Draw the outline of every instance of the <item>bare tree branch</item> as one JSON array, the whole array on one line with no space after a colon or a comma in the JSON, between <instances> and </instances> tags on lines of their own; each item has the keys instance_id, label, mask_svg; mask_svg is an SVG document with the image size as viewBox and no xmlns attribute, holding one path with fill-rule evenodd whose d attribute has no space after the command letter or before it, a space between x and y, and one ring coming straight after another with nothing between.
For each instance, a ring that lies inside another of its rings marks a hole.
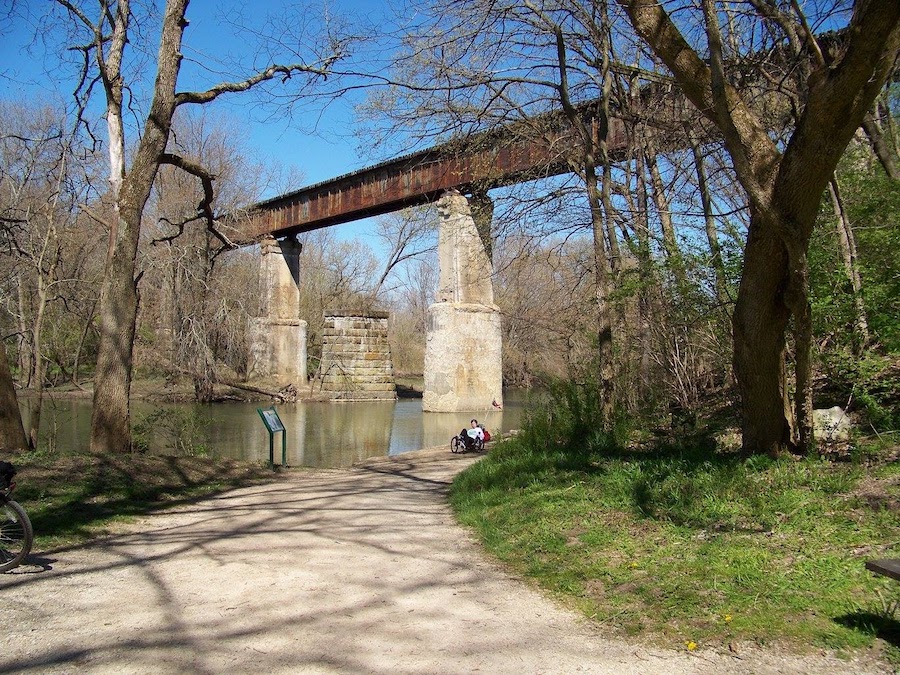
<instances>
[{"instance_id":1,"label":"bare tree branch","mask_svg":"<svg viewBox=\"0 0 900 675\"><path fill-rule=\"evenodd\" d=\"M226 93L234 93L246 91L263 82L271 80L277 75L282 75L282 82L289 80L294 73L302 73L326 79L330 71L331 66L343 56L339 54L326 59L321 66L312 66L304 64L274 65L242 81L221 83L203 92L183 92L176 94L176 106L189 103L200 104L207 103Z\"/></svg>"},{"instance_id":2,"label":"bare tree branch","mask_svg":"<svg viewBox=\"0 0 900 675\"><path fill-rule=\"evenodd\" d=\"M215 216L212 207L212 203L214 199L213 181L215 177L200 165L175 154L169 153L163 153L160 157L160 162L175 166L192 175L198 177L201 181L205 195L197 207L198 214L197 218L203 217L207 224L207 230L212 234L225 246L231 250L238 246L216 227ZM183 224L181 229L183 232L183 227L189 220Z\"/></svg>"}]
</instances>

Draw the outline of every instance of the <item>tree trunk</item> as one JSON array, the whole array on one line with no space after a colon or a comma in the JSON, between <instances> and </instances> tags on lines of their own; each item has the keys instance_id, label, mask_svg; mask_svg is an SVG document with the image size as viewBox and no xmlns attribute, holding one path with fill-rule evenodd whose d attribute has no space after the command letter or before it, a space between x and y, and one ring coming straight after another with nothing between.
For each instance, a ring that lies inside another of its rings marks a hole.
<instances>
[{"instance_id":1,"label":"tree trunk","mask_svg":"<svg viewBox=\"0 0 900 675\"><path fill-rule=\"evenodd\" d=\"M17 322L19 331L17 340L18 342L18 360L20 384L27 388L31 386L31 379L33 375L32 360L32 352L31 341L29 338L30 333L25 321L25 294L21 274L16 277L17 286L18 310Z\"/></svg>"},{"instance_id":2,"label":"tree trunk","mask_svg":"<svg viewBox=\"0 0 900 675\"><path fill-rule=\"evenodd\" d=\"M80 360L80 356L91 328L99 300L98 298L92 306L91 311L86 321L78 342L73 360L72 380L72 384L81 389L82 388L79 382Z\"/></svg>"},{"instance_id":3,"label":"tree trunk","mask_svg":"<svg viewBox=\"0 0 900 675\"><path fill-rule=\"evenodd\" d=\"M635 221L638 239L639 273L640 278L639 299L640 343L640 371L641 399L645 399L651 388L650 376L652 328L651 323L650 295L654 282L650 246L649 217L649 205L644 163L644 150L639 147L636 154L635 168L637 193L637 211L635 215Z\"/></svg>"},{"instance_id":4,"label":"tree trunk","mask_svg":"<svg viewBox=\"0 0 900 675\"><path fill-rule=\"evenodd\" d=\"M886 140L883 131L874 115L869 111L863 119L862 127L868 137L874 153L884 169L889 178L895 181L900 181L900 166L894 150Z\"/></svg>"},{"instance_id":5,"label":"tree trunk","mask_svg":"<svg viewBox=\"0 0 900 675\"><path fill-rule=\"evenodd\" d=\"M900 157L900 135L898 132L895 118L891 111L889 99L889 89L884 88L876 103L876 110L879 110L884 119L884 131L887 136L887 141L890 145L894 157Z\"/></svg>"},{"instance_id":6,"label":"tree trunk","mask_svg":"<svg viewBox=\"0 0 900 675\"><path fill-rule=\"evenodd\" d=\"M131 441L129 396L132 377L133 347L138 305L136 258L143 212L167 145L176 106L175 87L181 62L181 41L186 23L184 18L188 0L167 0L164 10L153 99L140 142L135 152L130 171L124 172L124 139L122 121L122 97L121 56L127 37L129 13L126 2L119 6L114 31L112 57L107 60L107 124L110 136L111 183L116 200L116 219L110 237L110 244L100 301L100 340L96 370L91 427L90 451L95 453L107 451L131 451Z\"/></svg>"},{"instance_id":7,"label":"tree trunk","mask_svg":"<svg viewBox=\"0 0 900 675\"><path fill-rule=\"evenodd\" d=\"M90 450L94 453L109 451L131 451L131 440L129 394L132 376L133 348L138 303L135 264L141 217L140 210L120 209L115 246L102 286L100 302L100 338L94 382L94 393L91 424Z\"/></svg>"},{"instance_id":8,"label":"tree trunk","mask_svg":"<svg viewBox=\"0 0 900 675\"><path fill-rule=\"evenodd\" d=\"M712 208L712 200L709 191L703 157L698 144L692 141L692 148L705 223L705 230L710 251L711 263L715 277L716 298L720 307L725 307L729 299L727 290L725 270L717 233L715 218Z\"/></svg>"},{"instance_id":9,"label":"tree trunk","mask_svg":"<svg viewBox=\"0 0 900 675\"><path fill-rule=\"evenodd\" d=\"M790 278L785 298L791 309L793 324L795 364L795 385L794 400L795 428L792 439L800 453L808 454L814 450L814 442L812 416L812 385L811 372L812 326L811 308L809 300L808 259L807 254L808 242L792 242L788 243L789 255L788 267Z\"/></svg>"},{"instance_id":10,"label":"tree trunk","mask_svg":"<svg viewBox=\"0 0 900 675\"><path fill-rule=\"evenodd\" d=\"M783 153L771 140L761 119L750 108L738 89L726 80L719 16L714 0L704 0L701 4L709 51L705 60L690 46L663 6L653 0L621 0L635 29L673 73L683 94L721 131L738 179L747 195L751 213L741 282L733 319L735 372L742 398L745 452L766 452L775 456L793 448L791 412L785 373L785 333L792 309L795 315L797 387L806 390L809 374L808 323L808 296L806 288L806 254L822 194L844 150L891 73L900 49L900 5L894 0L872 0L855 4L847 33L847 45L839 59L826 66L821 56L798 90L804 104ZM805 401L798 400L801 434L810 421ZM809 30L801 20L798 27Z\"/></svg>"},{"instance_id":11,"label":"tree trunk","mask_svg":"<svg viewBox=\"0 0 900 675\"><path fill-rule=\"evenodd\" d=\"M605 224L605 229L609 250L609 265L612 279L615 280L622 268L622 257L617 235L615 221L615 213L610 194L610 187L613 181L612 176L612 164L607 160L603 166L603 174L601 194Z\"/></svg>"},{"instance_id":12,"label":"tree trunk","mask_svg":"<svg viewBox=\"0 0 900 675\"><path fill-rule=\"evenodd\" d=\"M598 377L601 390L601 416L608 429L613 429L616 406L612 316L612 309L610 300L611 290L611 272L608 261L604 229L604 220L595 169L591 166L586 168L586 185L591 213L594 253L595 275L595 290L598 344L597 348L598 370Z\"/></svg>"},{"instance_id":13,"label":"tree trunk","mask_svg":"<svg viewBox=\"0 0 900 675\"><path fill-rule=\"evenodd\" d=\"M0 339L0 449L7 452L17 450L25 450L29 448L23 425L5 348L5 344Z\"/></svg>"},{"instance_id":14,"label":"tree trunk","mask_svg":"<svg viewBox=\"0 0 900 675\"><path fill-rule=\"evenodd\" d=\"M35 400L32 411L28 433L29 444L32 449L37 449L43 400L44 383L46 368L42 352L42 334L47 302L47 294L46 281L40 269L38 269L36 294L37 300L32 332L33 337L32 354L32 361L33 373L29 378L35 393ZM51 265L47 275L47 279L54 279L56 267L55 260Z\"/></svg>"},{"instance_id":15,"label":"tree trunk","mask_svg":"<svg viewBox=\"0 0 900 675\"><path fill-rule=\"evenodd\" d=\"M837 222L837 231L839 246L844 264L845 270L851 283L854 298L856 339L854 343L854 352L858 355L865 349L870 339L865 305L862 293L862 283L858 268L855 236L844 206L837 178L835 177L828 183Z\"/></svg>"},{"instance_id":16,"label":"tree trunk","mask_svg":"<svg viewBox=\"0 0 900 675\"><path fill-rule=\"evenodd\" d=\"M570 99L564 32L559 25L553 24L556 40L560 84L559 88L560 102L569 121L579 132L583 146L581 154L572 164L584 179L592 224L597 331L597 373L600 390L600 415L606 430L613 430L617 408L611 301L611 276L604 229L611 228L608 177L611 169L607 140L609 129L609 105L611 86L609 55L609 23L606 4L602 6L601 46L601 74L603 81L600 117L589 129ZM604 177L603 190L599 190L596 166L603 165Z\"/></svg>"},{"instance_id":17,"label":"tree trunk","mask_svg":"<svg viewBox=\"0 0 900 675\"><path fill-rule=\"evenodd\" d=\"M683 259L677 241L668 201L658 164L656 151L652 141L648 140L646 148L646 160L650 174L654 200L660 220L664 249L669 267L674 277L679 294L683 294L687 287L687 283Z\"/></svg>"},{"instance_id":18,"label":"tree trunk","mask_svg":"<svg viewBox=\"0 0 900 675\"><path fill-rule=\"evenodd\" d=\"M785 334L790 314L784 295L788 282L786 275L787 253L781 240L771 234L767 234L759 216L752 214L746 247L744 270L732 319L734 339L734 369L742 401L743 447L748 454L763 452L776 457L793 448L791 403L786 389Z\"/></svg>"}]
</instances>

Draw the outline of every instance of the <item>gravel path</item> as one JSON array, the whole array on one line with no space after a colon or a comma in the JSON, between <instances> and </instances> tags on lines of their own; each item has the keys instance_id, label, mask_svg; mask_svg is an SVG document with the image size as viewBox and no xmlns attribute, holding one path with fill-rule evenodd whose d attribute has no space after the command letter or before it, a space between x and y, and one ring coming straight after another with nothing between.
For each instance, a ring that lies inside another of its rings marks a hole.
<instances>
[{"instance_id":1,"label":"gravel path","mask_svg":"<svg viewBox=\"0 0 900 675\"><path fill-rule=\"evenodd\" d=\"M734 655L649 649L591 625L506 573L486 557L466 530L456 524L445 501L451 476L472 461L471 457L451 455L447 450L412 453L347 471L293 471L273 483L231 492L143 520L125 533L73 549L36 554L31 564L0 577L0 673L234 673L581 673L887 673L886 667L870 662L846 661L823 655L801 657L751 650Z\"/></svg>"}]
</instances>

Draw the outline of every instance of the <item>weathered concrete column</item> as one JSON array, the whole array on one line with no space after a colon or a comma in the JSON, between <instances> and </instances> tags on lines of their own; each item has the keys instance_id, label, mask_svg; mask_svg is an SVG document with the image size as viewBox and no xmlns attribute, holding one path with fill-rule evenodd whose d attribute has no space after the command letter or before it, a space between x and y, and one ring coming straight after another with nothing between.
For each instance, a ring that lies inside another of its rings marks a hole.
<instances>
[{"instance_id":1,"label":"weathered concrete column","mask_svg":"<svg viewBox=\"0 0 900 675\"><path fill-rule=\"evenodd\" d=\"M423 402L423 411L448 412L491 410L495 402L502 405L502 342L500 313L493 300L492 265L475 222L467 199L456 191L446 193L437 203L440 216L438 253L439 257L439 285L436 302L428 309Z\"/></svg>"},{"instance_id":2,"label":"weathered concrete column","mask_svg":"<svg viewBox=\"0 0 900 675\"><path fill-rule=\"evenodd\" d=\"M302 246L294 239L278 241L273 238L266 238L261 243L261 260L259 274L260 316L252 321L251 327L253 344L249 368L249 378L273 381L282 386L290 385L305 386L307 377L307 322L299 319L299 256Z\"/></svg>"}]
</instances>

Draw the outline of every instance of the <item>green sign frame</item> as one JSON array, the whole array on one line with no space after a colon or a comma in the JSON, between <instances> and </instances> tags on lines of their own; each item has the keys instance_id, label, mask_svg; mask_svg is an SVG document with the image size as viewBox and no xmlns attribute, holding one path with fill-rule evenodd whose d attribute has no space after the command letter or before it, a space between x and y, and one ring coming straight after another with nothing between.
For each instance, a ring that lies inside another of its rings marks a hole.
<instances>
[{"instance_id":1,"label":"green sign frame","mask_svg":"<svg viewBox=\"0 0 900 675\"><path fill-rule=\"evenodd\" d=\"M270 469L274 471L274 433L282 433L282 451L281 466L287 469L286 452L286 429L274 406L266 408L257 408L257 411L269 434L269 459Z\"/></svg>"}]
</instances>

